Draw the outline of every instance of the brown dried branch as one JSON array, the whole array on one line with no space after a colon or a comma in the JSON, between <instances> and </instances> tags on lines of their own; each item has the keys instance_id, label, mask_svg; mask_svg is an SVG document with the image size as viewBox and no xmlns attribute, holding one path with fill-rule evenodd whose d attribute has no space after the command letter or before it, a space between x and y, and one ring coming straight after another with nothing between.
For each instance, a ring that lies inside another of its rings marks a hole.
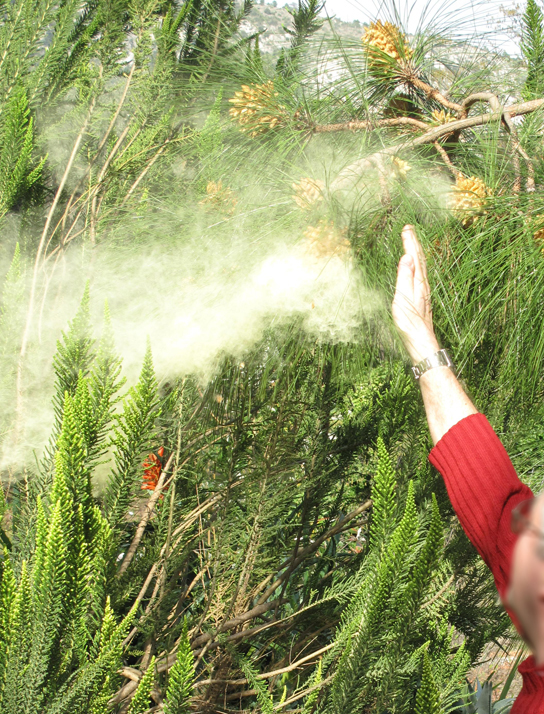
<instances>
[{"instance_id":1,"label":"brown dried branch","mask_svg":"<svg viewBox=\"0 0 544 714\"><path fill-rule=\"evenodd\" d=\"M430 128L428 123L409 117L400 117L388 119L366 120L361 120L325 125L314 125L310 127L314 133L323 133L341 131L351 131L362 130L371 131L383 127L407 125L427 130L424 134L411 141L406 146L416 146L433 142L449 134L469 128L486 124L495 121L502 120L504 113L508 113L509 117L519 116L531 113L541 108L544 104L544 98L511 105L504 108L499 107L490 113L486 113L471 117L463 117L451 122ZM406 147L402 145L395 147L396 150ZM478 95L479 101L482 95Z\"/></svg>"},{"instance_id":2,"label":"brown dried branch","mask_svg":"<svg viewBox=\"0 0 544 714\"><path fill-rule=\"evenodd\" d=\"M275 705L273 709L277 710L281 709L288 705L305 697L312 692L321 688L332 681L333 677L332 676L323 680L319 683L294 695L283 702ZM227 701L233 700L239 698L243 698L256 695L256 690L252 689L250 690L245 690L241 692L231 694L226 696Z\"/></svg>"},{"instance_id":3,"label":"brown dried branch","mask_svg":"<svg viewBox=\"0 0 544 714\"><path fill-rule=\"evenodd\" d=\"M334 647L334 643L332 643L297 660L288 666L269 672L256 675L256 680L262 680L271 678L294 670L298 668L302 665L312 660ZM233 686L247 684L248 680L244 678L233 680L220 680L214 679L196 681L194 685L196 687L206 686L213 683L221 683ZM125 668L132 671L126 674L122 671L119 672L129 678L133 678L132 668Z\"/></svg>"},{"instance_id":4,"label":"brown dried branch","mask_svg":"<svg viewBox=\"0 0 544 714\"><path fill-rule=\"evenodd\" d=\"M502 121L506 111L510 117L520 116L534 112L544 106L544 98L538 99L512 105L492 112L457 120L446 124L431 128L422 135L383 149L370 156L358 160L341 171L331 186L331 191L341 190L349 186L358 175L372 166L378 154L383 156L397 154L401 151L436 142L443 137L454 132L483 125L497 121Z\"/></svg>"},{"instance_id":5,"label":"brown dried branch","mask_svg":"<svg viewBox=\"0 0 544 714\"><path fill-rule=\"evenodd\" d=\"M292 703L299 700L312 692L320 689L327 684L328 684L333 680L333 676L331 676L326 678L317 684L303 691L298 693L287 699L285 701L274 706L274 710L279 710Z\"/></svg>"},{"instance_id":6,"label":"brown dried branch","mask_svg":"<svg viewBox=\"0 0 544 714\"><path fill-rule=\"evenodd\" d=\"M444 148L438 141L434 142L433 141L433 145L437 151L440 155L447 167L452 173L455 178L457 178L460 172L456 168L453 164L448 154Z\"/></svg>"},{"instance_id":7,"label":"brown dried branch","mask_svg":"<svg viewBox=\"0 0 544 714\"><path fill-rule=\"evenodd\" d=\"M367 500L366 502L350 513L343 519L305 548L300 551L295 559L290 558L281 565L279 570L289 569L293 570L296 567L309 555L315 552L321 545L325 541L345 528L346 524L371 507L373 501ZM283 581L287 572L279 576L267 589L258 602L263 604Z\"/></svg>"},{"instance_id":8,"label":"brown dried branch","mask_svg":"<svg viewBox=\"0 0 544 714\"><path fill-rule=\"evenodd\" d=\"M413 73L409 73L405 78L406 83L411 85L419 89L425 93L428 99L435 100L447 108L460 113L463 109L463 106L449 100L445 97L436 89L422 80Z\"/></svg>"},{"instance_id":9,"label":"brown dried branch","mask_svg":"<svg viewBox=\"0 0 544 714\"><path fill-rule=\"evenodd\" d=\"M404 126L412 126L416 128L425 130L429 127L428 123L422 121L411 117L397 117L393 118L370 120L359 120L333 124L317 125L312 125L312 131L316 133L330 133L344 131L355 131L362 130L371 131L377 128L383 127Z\"/></svg>"},{"instance_id":10,"label":"brown dried branch","mask_svg":"<svg viewBox=\"0 0 544 714\"><path fill-rule=\"evenodd\" d=\"M149 160L144 168L132 185L121 203L120 208L122 209L135 191L140 183L150 170L155 163L159 158L165 150L167 146L171 141L170 139L167 139L161 147L151 159Z\"/></svg>"},{"instance_id":11,"label":"brown dried branch","mask_svg":"<svg viewBox=\"0 0 544 714\"><path fill-rule=\"evenodd\" d=\"M117 574L117 577L121 577L129 566L134 556L145 531L147 525L155 509L156 504L160 497L163 489L166 485L166 476L174 457L173 453L168 460L167 464L161 472L158 483L148 499L144 513L134 535L132 542L127 550Z\"/></svg>"},{"instance_id":12,"label":"brown dried branch","mask_svg":"<svg viewBox=\"0 0 544 714\"><path fill-rule=\"evenodd\" d=\"M75 196L79 190L82 183L87 177L99 156L103 148L106 144L119 116L126 99L130 85L132 81L136 66L134 61L127 77L123 91L113 116L107 129L98 146L93 158L89 163L85 171L77 183L70 196L65 210L61 219L63 226Z\"/></svg>"}]
</instances>

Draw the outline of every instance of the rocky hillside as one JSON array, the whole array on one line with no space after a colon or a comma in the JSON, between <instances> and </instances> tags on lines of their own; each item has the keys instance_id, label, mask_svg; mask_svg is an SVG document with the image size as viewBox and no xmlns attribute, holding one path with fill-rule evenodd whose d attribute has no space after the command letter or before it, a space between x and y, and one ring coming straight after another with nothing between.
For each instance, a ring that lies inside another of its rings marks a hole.
<instances>
[{"instance_id":1,"label":"rocky hillside","mask_svg":"<svg viewBox=\"0 0 544 714\"><path fill-rule=\"evenodd\" d=\"M255 5L240 29L240 34L245 38L257 32L261 33L260 38L260 48L263 54L272 62L277 59L282 48L289 45L290 39L283 26L291 27L292 19L288 11L290 4L279 7L275 1L269 5L262 1ZM346 41L359 42L363 31L363 25L357 20L353 22L345 22L334 18L329 20L325 19L323 26L317 34L317 39L331 38L336 34Z\"/></svg>"},{"instance_id":2,"label":"rocky hillside","mask_svg":"<svg viewBox=\"0 0 544 714\"><path fill-rule=\"evenodd\" d=\"M507 54L489 50L481 46L472 47L463 42L459 44L445 40L436 47L433 58L433 74L435 81L444 86L451 86L453 76L461 86L465 83L459 76L460 68L464 68L461 74L469 73L473 79L478 76L480 86L497 93L505 100L519 96L519 90L524 80L525 73L524 64L519 57L511 57ZM295 3L286 3L280 8L275 1L269 4L261 0L253 8L251 12L240 28L240 37L247 38L259 32L259 41L265 67L271 71L282 49L289 46L290 38L284 28L292 26L292 18L287 9ZM360 21L346 22L335 18L329 19L324 18L323 26L314 37L309 52L317 54L318 49L336 36L342 41L342 45L352 48L352 52L356 54L365 25ZM329 81L336 81L342 73L337 62L329 55L320 69L321 78L327 77Z\"/></svg>"}]
</instances>

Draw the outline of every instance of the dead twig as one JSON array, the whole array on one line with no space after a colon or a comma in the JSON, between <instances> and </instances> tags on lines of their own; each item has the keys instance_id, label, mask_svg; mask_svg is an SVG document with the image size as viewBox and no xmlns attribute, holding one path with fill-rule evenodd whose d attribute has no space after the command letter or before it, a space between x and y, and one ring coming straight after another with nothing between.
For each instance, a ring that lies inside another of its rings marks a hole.
<instances>
[{"instance_id":1,"label":"dead twig","mask_svg":"<svg viewBox=\"0 0 544 714\"><path fill-rule=\"evenodd\" d=\"M173 453L164 468L161 472L159 479L156 486L148 500L144 513L137 528L131 544L127 550L117 574L117 577L121 577L129 566L134 556L145 531L147 525L155 509L156 504L160 497L165 486L166 476L174 457Z\"/></svg>"},{"instance_id":2,"label":"dead twig","mask_svg":"<svg viewBox=\"0 0 544 714\"><path fill-rule=\"evenodd\" d=\"M256 675L256 680L265 680L294 670L298 668L302 665L314 659L334 647L334 643L332 643L297 660L290 665L273 671ZM216 680L218 679L201 680L194 683L195 688L196 687L206 686L213 683L219 683L236 686L239 685L247 684L248 680L244 678L233 680ZM133 675L129 674L123 676L131 677ZM130 670L131 668L126 668Z\"/></svg>"},{"instance_id":3,"label":"dead twig","mask_svg":"<svg viewBox=\"0 0 544 714\"><path fill-rule=\"evenodd\" d=\"M366 502L348 514L339 522L306 547L300 551L295 559L290 558L282 564L279 570L290 569L291 571L296 567L309 555L318 550L322 543L344 529L348 522L352 520L362 513L370 508L372 504L372 500L367 500ZM283 581L287 572L281 575L269 586L258 602L259 604L264 603Z\"/></svg>"}]
</instances>

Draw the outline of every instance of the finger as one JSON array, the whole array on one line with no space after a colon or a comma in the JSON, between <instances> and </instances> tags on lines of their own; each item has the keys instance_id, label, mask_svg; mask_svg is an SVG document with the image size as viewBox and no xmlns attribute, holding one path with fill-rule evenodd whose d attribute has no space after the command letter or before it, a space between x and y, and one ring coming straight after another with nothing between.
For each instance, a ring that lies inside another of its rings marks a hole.
<instances>
[{"instance_id":1,"label":"finger","mask_svg":"<svg viewBox=\"0 0 544 714\"><path fill-rule=\"evenodd\" d=\"M421 244L414 230L414 238L417 249L420 262L421 268L422 273L426 282L428 282L427 268L426 257Z\"/></svg>"},{"instance_id":2,"label":"finger","mask_svg":"<svg viewBox=\"0 0 544 714\"><path fill-rule=\"evenodd\" d=\"M416 294L416 304L427 313L430 312L431 291L427 274L427 263L423 249L413 226L408 225L403 228L403 241L410 246L410 251L416 254L416 277L415 275L416 284L415 288Z\"/></svg>"},{"instance_id":3,"label":"finger","mask_svg":"<svg viewBox=\"0 0 544 714\"><path fill-rule=\"evenodd\" d=\"M424 261L424 256L413 226L408 225L403 228L402 235L406 253L412 256L415 268L414 279L414 304L416 308L422 315L426 312L428 304L428 297L430 293L424 263L422 265L422 256Z\"/></svg>"},{"instance_id":4,"label":"finger","mask_svg":"<svg viewBox=\"0 0 544 714\"><path fill-rule=\"evenodd\" d=\"M404 254L399 262L398 267L395 295L394 299L397 303L402 300L413 304L414 296L414 282L415 266L413 258L410 254Z\"/></svg>"},{"instance_id":5,"label":"finger","mask_svg":"<svg viewBox=\"0 0 544 714\"><path fill-rule=\"evenodd\" d=\"M412 225L405 225L402 231L402 236L405 252L413 257L415 265L416 275L416 279L418 278L420 271L423 276L422 266L421 265L422 250L416 235L415 230Z\"/></svg>"}]
</instances>

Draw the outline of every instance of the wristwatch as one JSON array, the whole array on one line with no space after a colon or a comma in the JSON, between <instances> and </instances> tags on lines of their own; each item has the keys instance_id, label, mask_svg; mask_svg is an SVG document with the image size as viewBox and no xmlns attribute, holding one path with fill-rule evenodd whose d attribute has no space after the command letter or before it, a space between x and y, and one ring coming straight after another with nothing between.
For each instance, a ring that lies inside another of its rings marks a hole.
<instances>
[{"instance_id":1,"label":"wristwatch","mask_svg":"<svg viewBox=\"0 0 544 714\"><path fill-rule=\"evenodd\" d=\"M411 368L416 382L426 372L436 367L448 367L455 371L454 365L446 349L442 349L437 352L425 358L414 366Z\"/></svg>"}]
</instances>

